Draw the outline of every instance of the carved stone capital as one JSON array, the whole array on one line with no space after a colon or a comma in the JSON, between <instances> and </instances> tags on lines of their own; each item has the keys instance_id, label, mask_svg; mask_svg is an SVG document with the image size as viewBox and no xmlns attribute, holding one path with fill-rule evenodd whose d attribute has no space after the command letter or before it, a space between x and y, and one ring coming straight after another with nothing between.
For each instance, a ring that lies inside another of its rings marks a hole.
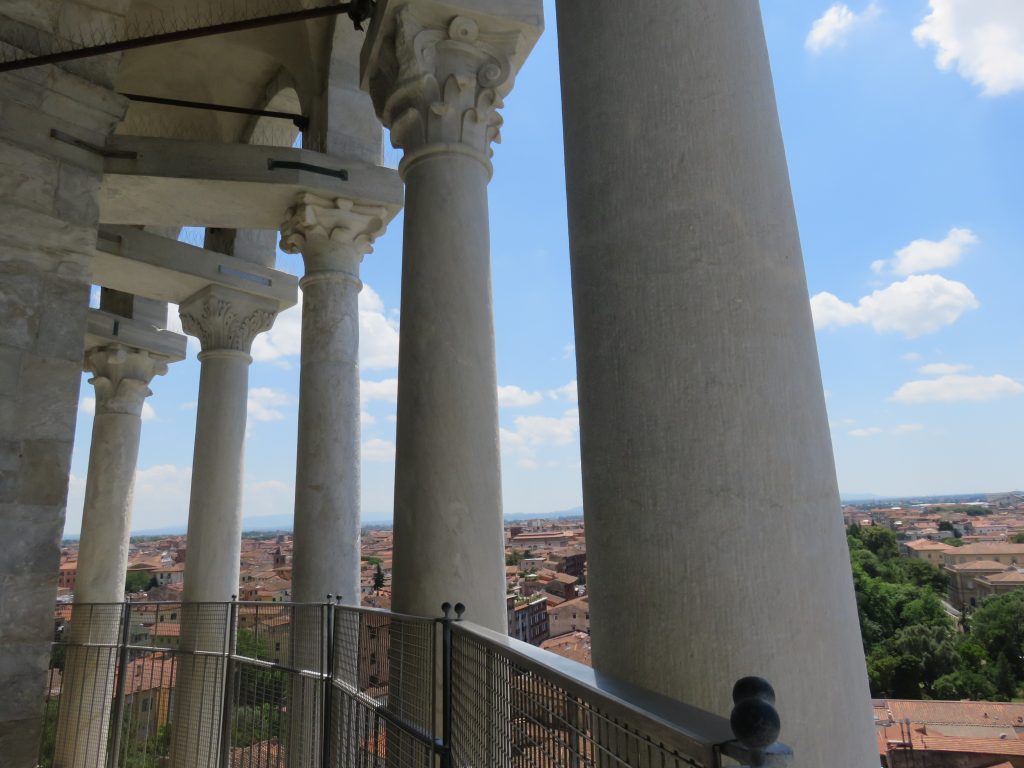
<instances>
[{"instance_id":1,"label":"carved stone capital","mask_svg":"<svg viewBox=\"0 0 1024 768\"><path fill-rule=\"evenodd\" d=\"M86 350L83 368L94 376L89 380L96 390L96 415L112 413L141 416L144 400L152 393L148 385L154 376L166 374L168 358L145 351L117 344L113 344Z\"/></svg>"},{"instance_id":2,"label":"carved stone capital","mask_svg":"<svg viewBox=\"0 0 1024 768\"><path fill-rule=\"evenodd\" d=\"M249 354L253 340L257 335L270 329L276 317L278 306L276 302L222 286L210 285L197 293L179 306L179 313L184 331L200 340L203 352L220 351L232 351Z\"/></svg>"},{"instance_id":3,"label":"carved stone capital","mask_svg":"<svg viewBox=\"0 0 1024 768\"><path fill-rule=\"evenodd\" d=\"M521 27L497 18L456 16L428 3L410 3L398 9L394 21L394 34L379 50L368 85L379 118L390 129L393 146L405 150L402 171L415 159L433 151L469 152L490 167L491 143L500 140L502 98L512 89L515 72L514 62L523 58L520 49L530 44L524 38Z\"/></svg>"},{"instance_id":4,"label":"carved stone capital","mask_svg":"<svg viewBox=\"0 0 1024 768\"><path fill-rule=\"evenodd\" d=\"M323 272L346 272L358 280L358 267L364 255L372 253L374 240L386 230L387 212L385 206L361 203L347 198L327 199L311 193L301 193L281 226L281 249L288 253L300 253L303 257L307 275Z\"/></svg>"}]
</instances>

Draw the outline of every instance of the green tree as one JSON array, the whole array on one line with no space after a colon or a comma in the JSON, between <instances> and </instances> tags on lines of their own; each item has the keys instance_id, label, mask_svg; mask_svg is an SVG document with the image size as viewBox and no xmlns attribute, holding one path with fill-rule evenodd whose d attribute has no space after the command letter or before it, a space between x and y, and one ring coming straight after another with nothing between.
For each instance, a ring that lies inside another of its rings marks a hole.
<instances>
[{"instance_id":1,"label":"green tree","mask_svg":"<svg viewBox=\"0 0 1024 768\"><path fill-rule=\"evenodd\" d=\"M132 571L127 573L125 583L125 593L134 593L146 591L149 588L152 578L147 572Z\"/></svg>"},{"instance_id":2,"label":"green tree","mask_svg":"<svg viewBox=\"0 0 1024 768\"><path fill-rule=\"evenodd\" d=\"M894 532L879 526L870 526L862 529L860 539L866 548L874 554L881 561L885 562L899 557L899 549Z\"/></svg>"},{"instance_id":3,"label":"green tree","mask_svg":"<svg viewBox=\"0 0 1024 768\"><path fill-rule=\"evenodd\" d=\"M1018 533L1013 536L1011 541L1014 543L1020 544L1024 543L1024 533Z\"/></svg>"},{"instance_id":4,"label":"green tree","mask_svg":"<svg viewBox=\"0 0 1024 768\"><path fill-rule=\"evenodd\" d=\"M506 566L518 566L523 557L523 552L514 549L506 554L505 561Z\"/></svg>"},{"instance_id":5,"label":"green tree","mask_svg":"<svg viewBox=\"0 0 1024 768\"><path fill-rule=\"evenodd\" d=\"M989 658L1000 662L1001 657L1005 658L1005 662L1016 688L1024 677L1024 590L1018 589L996 597L988 598L972 616L972 636L985 650ZM1006 685L997 684L1001 690L1009 687L1008 681Z\"/></svg>"},{"instance_id":6,"label":"green tree","mask_svg":"<svg viewBox=\"0 0 1024 768\"><path fill-rule=\"evenodd\" d=\"M986 675L966 669L961 669L936 679L932 689L935 699L946 700L959 700L963 699L978 700L993 700L997 695L996 688Z\"/></svg>"},{"instance_id":7,"label":"green tree","mask_svg":"<svg viewBox=\"0 0 1024 768\"><path fill-rule=\"evenodd\" d=\"M375 591L381 590L385 584L385 576L382 570L380 563L378 563L373 577L373 587Z\"/></svg>"}]
</instances>

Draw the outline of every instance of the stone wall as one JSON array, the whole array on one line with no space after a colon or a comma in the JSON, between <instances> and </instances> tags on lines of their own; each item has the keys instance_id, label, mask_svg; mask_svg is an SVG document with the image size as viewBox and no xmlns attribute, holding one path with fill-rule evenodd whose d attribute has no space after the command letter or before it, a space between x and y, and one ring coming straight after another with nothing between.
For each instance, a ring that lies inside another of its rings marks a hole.
<instances>
[{"instance_id":1,"label":"stone wall","mask_svg":"<svg viewBox=\"0 0 1024 768\"><path fill-rule=\"evenodd\" d=\"M98 218L97 193L102 168L100 155L52 137L53 130L100 147L123 113L124 101L104 87L52 66L0 75L0 534L0 760L6 768L28 768L36 764L50 644L53 634L53 608L81 376L84 332L90 282L90 252L94 245Z\"/></svg>"}]
</instances>

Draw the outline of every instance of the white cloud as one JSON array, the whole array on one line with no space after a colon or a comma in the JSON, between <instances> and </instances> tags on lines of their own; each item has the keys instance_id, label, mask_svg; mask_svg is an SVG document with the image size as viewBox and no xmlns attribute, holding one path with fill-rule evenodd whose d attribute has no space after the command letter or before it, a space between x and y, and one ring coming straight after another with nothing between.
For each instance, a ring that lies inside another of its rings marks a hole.
<instances>
[{"instance_id":1,"label":"white cloud","mask_svg":"<svg viewBox=\"0 0 1024 768\"><path fill-rule=\"evenodd\" d=\"M367 441L362 444L362 460L369 462L393 462L395 457L395 443L378 438L374 438Z\"/></svg>"},{"instance_id":2,"label":"white cloud","mask_svg":"<svg viewBox=\"0 0 1024 768\"><path fill-rule=\"evenodd\" d=\"M882 433L884 430L878 427L868 427L866 428L862 428L851 430L848 434L854 437L860 438L873 436Z\"/></svg>"},{"instance_id":3,"label":"white cloud","mask_svg":"<svg viewBox=\"0 0 1024 768\"><path fill-rule=\"evenodd\" d=\"M805 46L812 54L819 54L831 47L843 47L852 33L859 27L871 21L880 14L880 8L877 3L872 2L860 13L853 12L846 3L836 3L829 7L823 15L814 21L805 41Z\"/></svg>"},{"instance_id":4,"label":"white cloud","mask_svg":"<svg viewBox=\"0 0 1024 768\"><path fill-rule=\"evenodd\" d=\"M372 425L376 422L376 417L370 414L365 411L361 411L360 416L360 422L361 426L365 426Z\"/></svg>"},{"instance_id":5,"label":"white cloud","mask_svg":"<svg viewBox=\"0 0 1024 768\"><path fill-rule=\"evenodd\" d=\"M920 369L921 374L939 376L948 375L960 373L971 368L973 366L966 364L934 363L922 366Z\"/></svg>"},{"instance_id":6,"label":"white cloud","mask_svg":"<svg viewBox=\"0 0 1024 768\"><path fill-rule=\"evenodd\" d=\"M360 365L365 370L387 370L396 369L398 365L399 339L399 323L397 318L386 312L385 306L379 295L365 283L360 296Z\"/></svg>"},{"instance_id":7,"label":"white cloud","mask_svg":"<svg viewBox=\"0 0 1024 768\"><path fill-rule=\"evenodd\" d=\"M284 420L284 413L278 408L292 404L292 398L285 392L266 387L252 388L248 395L247 410L249 419L258 422L267 422Z\"/></svg>"},{"instance_id":8,"label":"white cloud","mask_svg":"<svg viewBox=\"0 0 1024 768\"><path fill-rule=\"evenodd\" d=\"M399 321L388 313L380 296L365 283L359 297L359 331L360 367L365 370L388 370L398 368ZM302 296L300 291L298 304L279 314L271 330L258 336L253 342L252 354L256 362L274 362L288 367L286 358L297 357L301 351Z\"/></svg>"},{"instance_id":9,"label":"white cloud","mask_svg":"<svg viewBox=\"0 0 1024 768\"><path fill-rule=\"evenodd\" d=\"M957 321L962 314L981 305L966 285L937 275L914 275L860 299L857 305L850 304L827 292L817 294L810 301L816 329L863 324L870 325L877 333L898 332L910 339L934 332Z\"/></svg>"},{"instance_id":10,"label":"white cloud","mask_svg":"<svg viewBox=\"0 0 1024 768\"><path fill-rule=\"evenodd\" d=\"M925 425L917 423L899 424L893 431L897 434L905 434L919 432L925 430Z\"/></svg>"},{"instance_id":11,"label":"white cloud","mask_svg":"<svg viewBox=\"0 0 1024 768\"><path fill-rule=\"evenodd\" d=\"M979 242L978 238L971 230L962 228L952 228L941 242L922 239L916 240L896 252L892 260L877 260L871 264L872 271L879 273L887 267L895 274L905 276L938 270L956 265L968 247Z\"/></svg>"},{"instance_id":12,"label":"white cloud","mask_svg":"<svg viewBox=\"0 0 1024 768\"><path fill-rule=\"evenodd\" d=\"M885 433L899 435L914 433L925 429L925 424L909 423L907 424L902 424L890 429L884 429L880 427L872 427L860 428L849 431L848 434L853 437L860 438L874 437Z\"/></svg>"},{"instance_id":13,"label":"white cloud","mask_svg":"<svg viewBox=\"0 0 1024 768\"><path fill-rule=\"evenodd\" d=\"M376 400L388 402L395 404L397 401L397 394L398 382L397 378L390 378L378 381L366 380L361 380L360 385L361 400L365 404Z\"/></svg>"},{"instance_id":14,"label":"white cloud","mask_svg":"<svg viewBox=\"0 0 1024 768\"><path fill-rule=\"evenodd\" d=\"M980 87L986 96L1002 96L1024 88L1024 4L1019 0L930 0L931 11L913 31L914 40L922 47L933 45L936 49L935 65L946 72L955 67L961 77Z\"/></svg>"},{"instance_id":15,"label":"white cloud","mask_svg":"<svg viewBox=\"0 0 1024 768\"><path fill-rule=\"evenodd\" d=\"M919 361L923 355L917 352L907 352L900 357L904 360L911 362Z\"/></svg>"},{"instance_id":16,"label":"white cloud","mask_svg":"<svg viewBox=\"0 0 1024 768\"><path fill-rule=\"evenodd\" d=\"M548 396L552 399L564 399L574 403L578 401L578 395L577 380L574 379L561 387L549 391Z\"/></svg>"},{"instance_id":17,"label":"white cloud","mask_svg":"<svg viewBox=\"0 0 1024 768\"><path fill-rule=\"evenodd\" d=\"M519 466L528 469L538 468L537 450L549 446L563 446L573 443L578 434L579 426L578 408L566 410L560 417L534 416L519 416L514 421L515 430L500 428L501 447L503 454L516 458Z\"/></svg>"},{"instance_id":18,"label":"white cloud","mask_svg":"<svg viewBox=\"0 0 1024 768\"><path fill-rule=\"evenodd\" d=\"M890 398L894 401L907 404L935 402L987 401L1024 394L1024 386L1005 375L997 375L988 376L945 375L934 379L910 381L901 386Z\"/></svg>"},{"instance_id":19,"label":"white cloud","mask_svg":"<svg viewBox=\"0 0 1024 768\"><path fill-rule=\"evenodd\" d=\"M515 385L499 385L497 389L498 403L500 408L520 408L535 405L543 400L543 394L540 392L529 392Z\"/></svg>"},{"instance_id":20,"label":"white cloud","mask_svg":"<svg viewBox=\"0 0 1024 768\"><path fill-rule=\"evenodd\" d=\"M143 405L141 415L141 421L145 422L157 420L157 415L155 410L148 402L144 402Z\"/></svg>"}]
</instances>

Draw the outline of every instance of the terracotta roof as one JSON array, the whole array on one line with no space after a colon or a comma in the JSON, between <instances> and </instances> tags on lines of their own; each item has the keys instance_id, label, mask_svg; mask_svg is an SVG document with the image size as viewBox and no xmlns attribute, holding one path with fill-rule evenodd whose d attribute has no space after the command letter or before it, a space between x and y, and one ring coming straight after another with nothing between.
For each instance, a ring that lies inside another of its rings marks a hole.
<instances>
[{"instance_id":1,"label":"terracotta roof","mask_svg":"<svg viewBox=\"0 0 1024 768\"><path fill-rule=\"evenodd\" d=\"M1019 555L1024 556L1024 544L1015 544L1004 542L979 542L965 545L959 548L956 553L966 555L970 554L983 555L1006 554Z\"/></svg>"},{"instance_id":2,"label":"terracotta roof","mask_svg":"<svg viewBox=\"0 0 1024 768\"><path fill-rule=\"evenodd\" d=\"M176 663L174 654L157 652L145 656L140 659L129 662L127 669L125 692L130 695L150 690L163 688L170 689L174 687L176 671Z\"/></svg>"},{"instance_id":3,"label":"terracotta roof","mask_svg":"<svg viewBox=\"0 0 1024 768\"><path fill-rule=\"evenodd\" d=\"M890 711L896 720L908 718L914 723L990 726L1003 723L1024 726L1024 703L1011 703L968 701L936 701L887 699L875 701L876 711L881 710Z\"/></svg>"},{"instance_id":4,"label":"terracotta roof","mask_svg":"<svg viewBox=\"0 0 1024 768\"><path fill-rule=\"evenodd\" d=\"M592 666L591 636L585 632L576 631L568 633L543 641L540 647L568 659Z\"/></svg>"},{"instance_id":5,"label":"terracotta roof","mask_svg":"<svg viewBox=\"0 0 1024 768\"><path fill-rule=\"evenodd\" d=\"M1007 564L991 560L974 560L947 566L949 569L957 571L982 571L986 570L995 571L1003 571L1007 569Z\"/></svg>"},{"instance_id":6,"label":"terracotta roof","mask_svg":"<svg viewBox=\"0 0 1024 768\"><path fill-rule=\"evenodd\" d=\"M924 539L920 540L909 541L905 543L906 547L915 551L932 550L942 551L955 549L955 547L939 542Z\"/></svg>"}]
</instances>

